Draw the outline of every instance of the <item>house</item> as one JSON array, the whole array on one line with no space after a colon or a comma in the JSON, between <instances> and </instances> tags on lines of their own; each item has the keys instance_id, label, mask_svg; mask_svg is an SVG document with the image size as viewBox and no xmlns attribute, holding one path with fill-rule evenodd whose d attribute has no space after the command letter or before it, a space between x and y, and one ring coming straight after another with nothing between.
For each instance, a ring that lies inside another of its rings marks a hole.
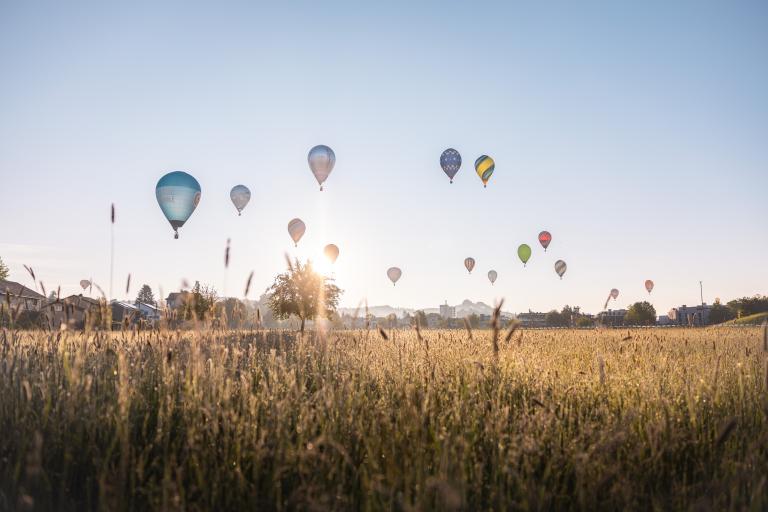
<instances>
[{"instance_id":1,"label":"house","mask_svg":"<svg viewBox=\"0 0 768 512\"><path fill-rule=\"evenodd\" d=\"M8 300L10 304L11 311L39 311L44 304L46 299L45 296L18 283L12 281L0 280L0 295L2 295L2 303L7 305Z\"/></svg>"},{"instance_id":2,"label":"house","mask_svg":"<svg viewBox=\"0 0 768 512\"><path fill-rule=\"evenodd\" d=\"M597 321L601 324L605 326L620 326L624 324L624 319L627 313L626 309L613 310L609 310L600 312L596 315Z\"/></svg>"},{"instance_id":3,"label":"house","mask_svg":"<svg viewBox=\"0 0 768 512\"><path fill-rule=\"evenodd\" d=\"M110 305L112 312L112 329L128 326L138 322L141 316L138 308L133 304L121 301L113 300Z\"/></svg>"},{"instance_id":4,"label":"house","mask_svg":"<svg viewBox=\"0 0 768 512\"><path fill-rule=\"evenodd\" d=\"M517 315L517 318L520 322L522 327L529 328L541 328L546 327L546 313L534 312L530 310L526 313L521 313Z\"/></svg>"},{"instance_id":5,"label":"house","mask_svg":"<svg viewBox=\"0 0 768 512\"><path fill-rule=\"evenodd\" d=\"M690 307L683 305L677 308L673 308L674 314L669 317L675 316L674 323L678 325L687 326L701 326L709 324L709 318L712 306L705 303L700 305Z\"/></svg>"},{"instance_id":6,"label":"house","mask_svg":"<svg viewBox=\"0 0 768 512\"><path fill-rule=\"evenodd\" d=\"M162 310L155 305L138 302L135 305L138 309L142 317L143 318L148 321L155 322L159 321L161 317Z\"/></svg>"},{"instance_id":7,"label":"house","mask_svg":"<svg viewBox=\"0 0 768 512\"><path fill-rule=\"evenodd\" d=\"M184 306L189 300L191 296L191 293L187 291L182 291L178 292L174 292L170 293L166 299L166 306L171 310L176 310Z\"/></svg>"},{"instance_id":8,"label":"house","mask_svg":"<svg viewBox=\"0 0 768 512\"><path fill-rule=\"evenodd\" d=\"M100 301L80 295L73 295L62 299L51 301L45 304L41 310L44 314L47 325L52 329L56 330L61 329L62 324L71 329L82 329L89 325L99 325L102 311Z\"/></svg>"}]
</instances>

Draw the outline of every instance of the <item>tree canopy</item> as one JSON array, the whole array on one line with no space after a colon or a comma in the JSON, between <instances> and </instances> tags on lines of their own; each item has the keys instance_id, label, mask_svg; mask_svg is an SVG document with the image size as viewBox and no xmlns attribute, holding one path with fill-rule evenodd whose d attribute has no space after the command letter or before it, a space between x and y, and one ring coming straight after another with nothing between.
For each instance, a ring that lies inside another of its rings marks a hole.
<instances>
[{"instance_id":1,"label":"tree canopy","mask_svg":"<svg viewBox=\"0 0 768 512\"><path fill-rule=\"evenodd\" d=\"M9 270L2 260L2 258L0 258L0 280L4 280L8 278L9 274Z\"/></svg>"},{"instance_id":2,"label":"tree canopy","mask_svg":"<svg viewBox=\"0 0 768 512\"><path fill-rule=\"evenodd\" d=\"M136 299L136 303L142 303L152 305L157 305L152 291L150 285L144 284L139 291Z\"/></svg>"},{"instance_id":3,"label":"tree canopy","mask_svg":"<svg viewBox=\"0 0 768 512\"><path fill-rule=\"evenodd\" d=\"M273 284L270 289L269 307L276 318L284 319L294 315L300 319L302 333L307 319L311 320L320 317L330 318L335 313L342 290L332 282L333 280L319 274L314 271L311 261L303 264L296 258L295 262L289 262L288 271L277 275Z\"/></svg>"},{"instance_id":4,"label":"tree canopy","mask_svg":"<svg viewBox=\"0 0 768 512\"><path fill-rule=\"evenodd\" d=\"M627 325L655 325L656 321L656 312L654 307L647 301L637 302L630 306L624 319L624 323Z\"/></svg>"}]
</instances>

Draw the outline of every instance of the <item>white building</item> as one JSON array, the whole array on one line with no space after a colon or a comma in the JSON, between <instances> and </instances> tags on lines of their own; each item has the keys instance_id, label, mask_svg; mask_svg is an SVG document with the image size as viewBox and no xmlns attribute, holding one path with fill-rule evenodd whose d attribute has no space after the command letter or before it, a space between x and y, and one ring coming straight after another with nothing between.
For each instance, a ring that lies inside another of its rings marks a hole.
<instances>
[{"instance_id":1,"label":"white building","mask_svg":"<svg viewBox=\"0 0 768 512\"><path fill-rule=\"evenodd\" d=\"M456 308L453 306L449 306L446 301L444 305L440 305L439 308L440 316L445 319L449 319L456 318Z\"/></svg>"}]
</instances>

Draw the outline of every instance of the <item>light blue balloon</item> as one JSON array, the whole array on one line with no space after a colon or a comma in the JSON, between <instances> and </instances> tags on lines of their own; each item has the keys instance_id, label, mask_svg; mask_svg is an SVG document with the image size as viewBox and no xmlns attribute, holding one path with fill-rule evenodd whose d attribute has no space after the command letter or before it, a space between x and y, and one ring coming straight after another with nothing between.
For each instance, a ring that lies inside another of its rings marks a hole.
<instances>
[{"instance_id":1,"label":"light blue balloon","mask_svg":"<svg viewBox=\"0 0 768 512\"><path fill-rule=\"evenodd\" d=\"M178 228L182 227L194 211L199 203L201 195L201 186L193 176L181 171L174 171L163 176L158 182L156 188L156 198L163 213L175 231L174 238L178 238Z\"/></svg>"}]
</instances>

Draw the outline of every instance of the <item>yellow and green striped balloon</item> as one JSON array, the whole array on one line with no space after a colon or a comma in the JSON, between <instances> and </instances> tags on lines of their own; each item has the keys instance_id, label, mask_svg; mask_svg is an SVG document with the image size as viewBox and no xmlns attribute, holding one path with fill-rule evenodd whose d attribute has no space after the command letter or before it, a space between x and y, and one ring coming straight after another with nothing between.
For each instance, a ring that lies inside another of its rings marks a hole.
<instances>
[{"instance_id":1,"label":"yellow and green striped balloon","mask_svg":"<svg viewBox=\"0 0 768 512\"><path fill-rule=\"evenodd\" d=\"M494 160L490 157L486 155L481 155L475 162L475 168L478 175L484 183L484 187L486 187L489 180L494 171L495 165Z\"/></svg>"}]
</instances>

